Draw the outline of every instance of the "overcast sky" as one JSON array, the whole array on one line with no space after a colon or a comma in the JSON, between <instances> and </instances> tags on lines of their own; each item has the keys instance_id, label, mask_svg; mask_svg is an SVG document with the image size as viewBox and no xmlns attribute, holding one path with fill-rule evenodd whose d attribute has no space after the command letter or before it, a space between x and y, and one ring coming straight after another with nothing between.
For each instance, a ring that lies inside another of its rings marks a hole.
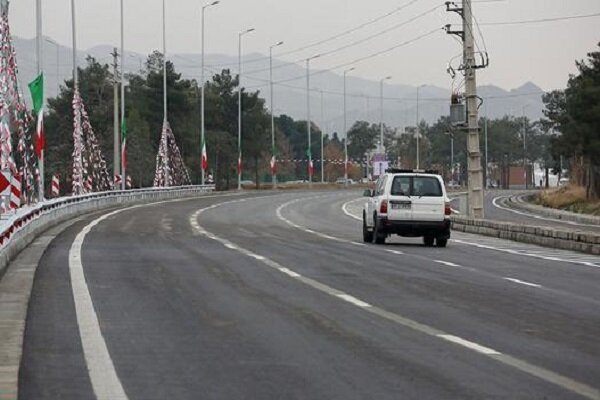
<instances>
[{"instance_id":1,"label":"overcast sky","mask_svg":"<svg viewBox=\"0 0 600 400\"><path fill-rule=\"evenodd\" d=\"M281 56L281 60L294 61L342 47L388 29L386 34L313 61L314 69L325 69L346 63L416 38L448 23L460 23L457 14L446 13L441 0L222 0L221 4L206 10L206 52L237 55L238 32L247 28L256 28L256 32L244 37L244 52L268 54L268 46L280 40L286 41L275 53L288 52L330 37L375 19L409 3L407 7L362 29L310 49ZM507 89L515 88L530 80L547 90L564 87L570 73L575 72L574 60L585 58L587 52L596 50L600 38L600 17L545 23L514 25L485 25L485 23L515 21L598 13L600 9L600 0L474 0L474 12L479 22L491 61L490 68L479 73L478 84L494 84ZM461 52L460 43L440 30L431 35L385 54L356 64L355 75L371 79L393 75L393 83L415 85L424 83L450 88L452 81L445 71L448 61ZM119 45L119 0L77 0L78 49L86 49L100 44ZM147 53L162 47L162 0L124 0L126 19L126 49ZM167 32L168 52L187 53L200 53L200 7L204 2L196 0L167 0ZM44 34L67 46L71 46L70 0L43 0ZM9 15L13 35L31 39L35 34L35 0L12 0ZM420 18L396 29L391 28L422 14Z\"/></svg>"}]
</instances>

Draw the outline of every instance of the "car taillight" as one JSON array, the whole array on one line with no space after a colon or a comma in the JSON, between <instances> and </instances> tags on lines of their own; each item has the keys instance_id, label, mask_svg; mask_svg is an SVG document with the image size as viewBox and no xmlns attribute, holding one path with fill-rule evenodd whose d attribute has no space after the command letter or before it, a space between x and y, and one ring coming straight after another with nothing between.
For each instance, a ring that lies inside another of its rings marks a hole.
<instances>
[{"instance_id":1,"label":"car taillight","mask_svg":"<svg viewBox=\"0 0 600 400\"><path fill-rule=\"evenodd\" d=\"M448 203L446 203L445 206L445 215L448 216L452 214L452 209L450 204Z\"/></svg>"},{"instance_id":2,"label":"car taillight","mask_svg":"<svg viewBox=\"0 0 600 400\"><path fill-rule=\"evenodd\" d=\"M387 214L388 210L388 202L387 200L383 200L380 207L380 213L383 214Z\"/></svg>"}]
</instances>

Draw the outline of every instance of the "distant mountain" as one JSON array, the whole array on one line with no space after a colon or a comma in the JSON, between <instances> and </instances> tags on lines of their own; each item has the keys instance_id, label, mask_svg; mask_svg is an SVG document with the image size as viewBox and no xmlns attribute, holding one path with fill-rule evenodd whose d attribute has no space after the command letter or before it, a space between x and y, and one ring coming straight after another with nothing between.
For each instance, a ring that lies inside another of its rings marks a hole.
<instances>
[{"instance_id":1,"label":"distant mountain","mask_svg":"<svg viewBox=\"0 0 600 400\"><path fill-rule=\"evenodd\" d=\"M543 116L542 89L530 81L515 89L507 90L492 85L480 86L477 94L485 100L480 109L481 114L495 119L505 115L526 116L535 120ZM275 85L274 103L275 114L288 114L296 119L306 119L306 71L304 66L273 59L274 82L285 81ZM343 131L343 77L338 72L311 70L311 87L324 91L324 118L321 117L321 94L314 90L311 96L311 119L321 126L323 120L327 132ZM347 120L349 125L358 119L378 123L380 118L380 82L363 79L350 74L347 78ZM417 86L385 84L384 93L384 123L401 129L415 124L417 111ZM47 79L47 96L54 97L57 93L57 85L72 76L72 52L69 47L57 46L45 40L43 52ZM419 89L419 118L431 123L449 112L450 90L428 85ZM263 54L247 54L243 60L243 85L250 90L259 90L269 102L269 59ZM35 77L35 40L15 37L14 42L20 69L19 77L22 89ZM186 78L200 80L201 55L197 54L174 54L169 57L179 72ZM225 68L237 71L237 57L221 54L207 54L205 58L206 79ZM103 63L112 64L112 46L101 45L77 53L77 64L84 67L86 55L91 55ZM138 72L148 55L128 52L125 61L126 72Z\"/></svg>"}]
</instances>

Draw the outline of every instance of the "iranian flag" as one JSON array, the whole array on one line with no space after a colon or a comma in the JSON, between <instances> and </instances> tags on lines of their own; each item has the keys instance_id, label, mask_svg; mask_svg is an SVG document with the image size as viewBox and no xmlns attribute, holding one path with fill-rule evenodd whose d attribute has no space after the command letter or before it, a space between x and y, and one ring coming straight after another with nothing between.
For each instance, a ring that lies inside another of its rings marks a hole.
<instances>
[{"instance_id":1,"label":"iranian flag","mask_svg":"<svg viewBox=\"0 0 600 400\"><path fill-rule=\"evenodd\" d=\"M43 108L44 102L44 78L43 73L29 83L29 87L33 102L33 108L37 116L37 123L35 147L36 153L39 160L43 160L43 153L45 149L44 117L44 112Z\"/></svg>"},{"instance_id":2,"label":"iranian flag","mask_svg":"<svg viewBox=\"0 0 600 400\"><path fill-rule=\"evenodd\" d=\"M275 148L273 145L272 152L272 156L270 162L270 166L272 174L272 175L276 175L277 170L276 159L276 153Z\"/></svg>"},{"instance_id":3,"label":"iranian flag","mask_svg":"<svg viewBox=\"0 0 600 400\"><path fill-rule=\"evenodd\" d=\"M311 149L309 148L306 153L308 157L308 170L309 178L313 178L312 177L314 174L314 165L313 163Z\"/></svg>"},{"instance_id":4,"label":"iranian flag","mask_svg":"<svg viewBox=\"0 0 600 400\"><path fill-rule=\"evenodd\" d=\"M201 163L201 167L203 171L207 171L208 169L208 159L207 155L206 142L204 137L202 140L202 148Z\"/></svg>"},{"instance_id":5,"label":"iranian flag","mask_svg":"<svg viewBox=\"0 0 600 400\"><path fill-rule=\"evenodd\" d=\"M122 171L124 175L127 167L127 126L126 119L123 117L121 125L121 142L122 140L121 149L121 159Z\"/></svg>"}]
</instances>

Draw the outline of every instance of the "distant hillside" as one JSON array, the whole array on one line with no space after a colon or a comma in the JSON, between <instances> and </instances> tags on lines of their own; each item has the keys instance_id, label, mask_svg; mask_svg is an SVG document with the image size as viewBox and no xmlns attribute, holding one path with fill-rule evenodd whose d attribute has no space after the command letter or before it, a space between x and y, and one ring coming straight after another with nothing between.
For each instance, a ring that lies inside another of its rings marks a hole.
<instances>
[{"instance_id":1,"label":"distant hillside","mask_svg":"<svg viewBox=\"0 0 600 400\"><path fill-rule=\"evenodd\" d=\"M524 114L532 119L539 119L542 115L543 104L541 98L542 89L528 81L519 88L507 90L494 86L482 86L477 90L480 97L487 99L480 109L481 114L494 118L510 115L520 116ZM274 82L296 77L301 78L275 86L275 114L289 114L296 119L306 119L305 76L306 72L303 66L274 60ZM357 119L380 122L379 82L367 80L349 75L347 79L347 116L349 125ZM336 72L312 70L316 74L311 77L311 87L324 90L324 118L327 132L341 131L343 124L343 77ZM384 123L400 128L416 124L416 86L385 84ZM47 95L53 97L57 94L57 84L72 76L72 50L68 47L60 46L58 50L59 63L57 68L57 49L54 44L44 41L44 62L47 79ZM243 85L250 90L260 90L264 98L269 98L268 83L269 79L268 58L261 54L249 54L244 57L243 76ZM433 86L425 86L420 89L419 116L429 122L434 122L441 115L448 114L450 90ZM35 74L35 40L15 37L14 42L20 69L21 88L26 88L26 83L32 80ZM176 54L170 56L178 71L186 78L200 79L200 54ZM217 73L223 68L229 68L233 71L237 70L237 57L219 54L207 54L205 60L207 68L206 80L210 73ZM79 52L77 58L79 65L84 65L87 53L101 62L112 64L112 46L97 46L86 51ZM127 72L138 72L147 55L127 53L125 64ZM311 118L321 125L321 95L314 91L311 97Z\"/></svg>"}]
</instances>

